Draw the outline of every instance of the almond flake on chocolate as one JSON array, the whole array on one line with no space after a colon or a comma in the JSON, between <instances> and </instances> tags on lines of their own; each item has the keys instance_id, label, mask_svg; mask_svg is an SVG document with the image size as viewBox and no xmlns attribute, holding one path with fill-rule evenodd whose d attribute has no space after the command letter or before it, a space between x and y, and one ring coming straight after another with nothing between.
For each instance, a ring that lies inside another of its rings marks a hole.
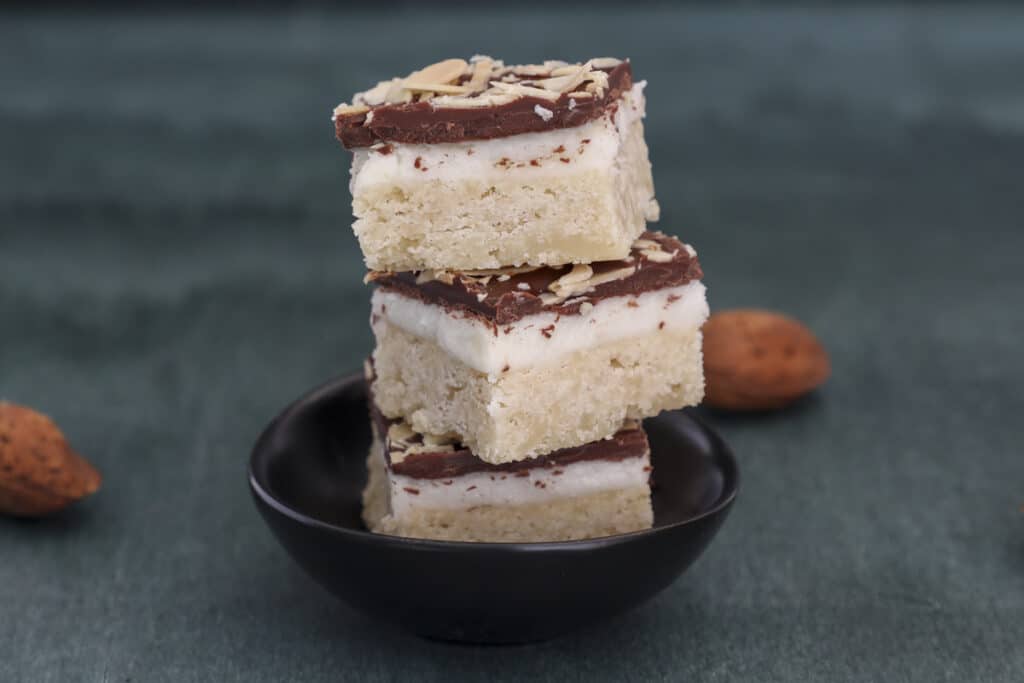
<instances>
[{"instance_id":1,"label":"almond flake on chocolate","mask_svg":"<svg viewBox=\"0 0 1024 683\"><path fill-rule=\"evenodd\" d=\"M546 89L562 93L571 91L575 89L589 77L592 69L592 65L590 61L578 67L565 67L552 72L553 77L537 81L536 85Z\"/></svg>"},{"instance_id":2,"label":"almond flake on chocolate","mask_svg":"<svg viewBox=\"0 0 1024 683\"><path fill-rule=\"evenodd\" d=\"M476 96L453 96L447 95L434 100L434 106L440 108L483 108L508 104L517 98L511 94L488 91Z\"/></svg>"},{"instance_id":3,"label":"almond flake on chocolate","mask_svg":"<svg viewBox=\"0 0 1024 683\"><path fill-rule=\"evenodd\" d=\"M665 263L670 262L674 259L675 253L669 253L661 250L643 249L639 253L650 261L658 263Z\"/></svg>"},{"instance_id":4,"label":"almond flake on chocolate","mask_svg":"<svg viewBox=\"0 0 1024 683\"><path fill-rule=\"evenodd\" d=\"M535 271L539 269L539 266L523 266L519 267L511 267L491 269L484 269L460 271L460 275L468 277L473 277L496 276L507 275L511 276Z\"/></svg>"},{"instance_id":5,"label":"almond flake on chocolate","mask_svg":"<svg viewBox=\"0 0 1024 683\"><path fill-rule=\"evenodd\" d=\"M578 63L572 65L568 65L551 70L549 74L549 80L554 78L568 76L576 73L581 67ZM582 66L588 68L592 65L589 61Z\"/></svg>"},{"instance_id":6,"label":"almond flake on chocolate","mask_svg":"<svg viewBox=\"0 0 1024 683\"><path fill-rule=\"evenodd\" d=\"M610 57L604 57L602 58L595 58L591 60L594 69L611 69L622 63L621 59Z\"/></svg>"},{"instance_id":7,"label":"almond flake on chocolate","mask_svg":"<svg viewBox=\"0 0 1024 683\"><path fill-rule=\"evenodd\" d=\"M466 94L472 92L469 88L462 86L428 82L407 82L403 84L404 89L414 92L452 94L457 95Z\"/></svg>"},{"instance_id":8,"label":"almond flake on chocolate","mask_svg":"<svg viewBox=\"0 0 1024 683\"><path fill-rule=\"evenodd\" d=\"M491 81L492 86L502 93L514 95L522 97L534 97L554 102L559 99L560 93L524 85L517 83L506 83L499 81Z\"/></svg>"},{"instance_id":9,"label":"almond flake on chocolate","mask_svg":"<svg viewBox=\"0 0 1024 683\"><path fill-rule=\"evenodd\" d=\"M569 272L551 283L549 288L557 293L558 289L587 280L593 276L593 270L589 264L575 264Z\"/></svg>"},{"instance_id":10,"label":"almond flake on chocolate","mask_svg":"<svg viewBox=\"0 0 1024 683\"><path fill-rule=\"evenodd\" d=\"M402 79L394 79L387 83L388 87L383 104L389 104L406 103L412 101L412 92L405 89L402 85Z\"/></svg>"},{"instance_id":11,"label":"almond flake on chocolate","mask_svg":"<svg viewBox=\"0 0 1024 683\"><path fill-rule=\"evenodd\" d=\"M546 306L552 305L561 302L564 298L550 292L543 292L539 297L543 305Z\"/></svg>"},{"instance_id":12,"label":"almond flake on chocolate","mask_svg":"<svg viewBox=\"0 0 1024 683\"><path fill-rule=\"evenodd\" d=\"M404 461L408 456L424 452L434 453L447 452L454 452L454 448L453 444L449 444L430 445L421 443L408 446L404 451L403 456L400 461ZM395 460L392 454L392 463L394 464Z\"/></svg>"},{"instance_id":13,"label":"almond flake on chocolate","mask_svg":"<svg viewBox=\"0 0 1024 683\"><path fill-rule=\"evenodd\" d=\"M460 78L469 66L464 59L448 59L428 66L413 73L406 77L401 85L405 88L411 90L422 84L450 84Z\"/></svg>"},{"instance_id":14,"label":"almond flake on chocolate","mask_svg":"<svg viewBox=\"0 0 1024 683\"><path fill-rule=\"evenodd\" d=\"M385 103L392 88L399 79L391 79L393 80L379 82L374 88L355 96L354 103L364 104L370 106L375 106Z\"/></svg>"},{"instance_id":15,"label":"almond flake on chocolate","mask_svg":"<svg viewBox=\"0 0 1024 683\"><path fill-rule=\"evenodd\" d=\"M523 76L527 77L542 76L546 76L550 73L552 69L545 65L517 65L506 67L507 75L514 76Z\"/></svg>"},{"instance_id":16,"label":"almond flake on chocolate","mask_svg":"<svg viewBox=\"0 0 1024 683\"><path fill-rule=\"evenodd\" d=\"M482 92L487 89L492 71L492 61L488 58L482 58L472 64L473 70L472 75L466 86L470 92Z\"/></svg>"},{"instance_id":17,"label":"almond flake on chocolate","mask_svg":"<svg viewBox=\"0 0 1024 683\"><path fill-rule=\"evenodd\" d=\"M416 284L423 284L432 281L439 281L449 285L453 284L454 280L454 276L452 272L444 270L430 270L428 269L420 272L416 277Z\"/></svg>"},{"instance_id":18,"label":"almond flake on chocolate","mask_svg":"<svg viewBox=\"0 0 1024 683\"><path fill-rule=\"evenodd\" d=\"M542 105L534 105L534 111L539 117L545 121L549 121L554 117L554 112L551 110L541 106Z\"/></svg>"},{"instance_id":19,"label":"almond flake on chocolate","mask_svg":"<svg viewBox=\"0 0 1024 683\"><path fill-rule=\"evenodd\" d=\"M343 115L354 115L364 113L370 110L368 106L353 104L351 105L342 103L344 104L339 105L334 109L333 113L335 117Z\"/></svg>"}]
</instances>

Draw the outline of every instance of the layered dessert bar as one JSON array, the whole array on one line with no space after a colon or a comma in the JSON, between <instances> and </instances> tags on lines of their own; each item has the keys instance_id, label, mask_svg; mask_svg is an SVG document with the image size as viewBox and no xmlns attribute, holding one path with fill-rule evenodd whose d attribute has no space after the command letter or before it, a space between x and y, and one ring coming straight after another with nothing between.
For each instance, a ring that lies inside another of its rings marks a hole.
<instances>
[{"instance_id":1,"label":"layered dessert bar","mask_svg":"<svg viewBox=\"0 0 1024 683\"><path fill-rule=\"evenodd\" d=\"M625 259L588 264L467 271L371 272L367 277L378 285L373 295L371 324L378 344L373 354L376 377L372 390L379 409L388 418L404 418L417 433L454 434L479 460L499 464L533 457L609 437L628 419L637 419L700 402L703 395L701 327L708 313L700 266L692 248L665 234L648 232L632 244Z\"/></svg>"},{"instance_id":2,"label":"layered dessert bar","mask_svg":"<svg viewBox=\"0 0 1024 683\"><path fill-rule=\"evenodd\" d=\"M649 483L651 470L647 438L639 424L630 420L610 438L558 451L548 455L511 464L497 465L485 463L452 438L418 434L403 420L390 420L371 407L374 440L368 460L369 479L364 494L363 519L371 531L409 537L467 541L535 542L590 538L650 528L653 520Z\"/></svg>"},{"instance_id":3,"label":"layered dessert bar","mask_svg":"<svg viewBox=\"0 0 1024 683\"><path fill-rule=\"evenodd\" d=\"M350 175L356 233L368 267L375 270L476 269L520 265L552 265L618 259L626 256L632 243L659 214L643 132L644 82L633 82L630 62L606 57L579 64L551 61L538 65L509 66L484 56L470 60L448 59L401 78L385 81L334 109L336 137L355 154Z\"/></svg>"}]
</instances>

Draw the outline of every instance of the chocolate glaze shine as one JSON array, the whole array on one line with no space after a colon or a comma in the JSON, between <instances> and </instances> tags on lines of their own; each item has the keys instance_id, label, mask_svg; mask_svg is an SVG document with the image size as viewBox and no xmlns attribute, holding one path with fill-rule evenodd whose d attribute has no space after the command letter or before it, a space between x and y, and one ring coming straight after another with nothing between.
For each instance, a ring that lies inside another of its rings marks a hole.
<instances>
[{"instance_id":1,"label":"chocolate glaze shine","mask_svg":"<svg viewBox=\"0 0 1024 683\"><path fill-rule=\"evenodd\" d=\"M644 249L635 246L626 260L597 262L590 264L595 276L621 269L632 268L632 273L624 277L596 285L592 290L569 297L563 301L545 305L539 295L548 291L553 282L570 272L571 266L543 267L516 274L515 269L508 269L509 278L503 281L497 275L485 280L453 271L450 283L435 279L419 282L416 272L372 272L368 278L386 291L391 291L431 304L444 306L447 310L473 316L498 326L512 323L527 316L543 312L552 312L565 316L579 314L584 303L595 304L604 299L621 296L636 296L645 292L683 285L702 278L703 274L696 256L692 256L679 240L659 232L647 231L639 239L658 243L662 252L671 253L671 261L654 261L643 254Z\"/></svg>"},{"instance_id":2,"label":"chocolate glaze shine","mask_svg":"<svg viewBox=\"0 0 1024 683\"><path fill-rule=\"evenodd\" d=\"M625 61L608 70L609 85L602 97L580 98L571 103L568 93L562 94L557 101L534 97L521 97L509 103L489 107L459 108L434 106L430 101L378 105L363 113L340 115L334 119L336 138L348 149L367 147L379 142L393 142L409 144L429 144L491 139L579 126L615 109L622 94L633 86L630 62ZM538 105L552 112L552 117L542 118L533 109ZM545 76L522 76L520 80L537 80Z\"/></svg>"}]
</instances>

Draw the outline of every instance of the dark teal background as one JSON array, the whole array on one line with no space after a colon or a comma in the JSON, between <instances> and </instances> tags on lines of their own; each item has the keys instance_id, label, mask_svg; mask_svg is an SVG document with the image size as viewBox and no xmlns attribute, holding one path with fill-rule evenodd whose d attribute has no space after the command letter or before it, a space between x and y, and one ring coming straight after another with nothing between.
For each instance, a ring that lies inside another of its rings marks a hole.
<instances>
[{"instance_id":1,"label":"dark teal background","mask_svg":"<svg viewBox=\"0 0 1024 683\"><path fill-rule=\"evenodd\" d=\"M1024 358L1024 12L1012 9L682 10L628 6L488 12L479 7L379 14L7 14L0 19L0 396L49 412L106 476L102 493L61 518L35 523L0 520L0 681L504 680L1024 681ZM665 229L693 243L701 254L713 307L764 306L798 315L818 333L834 358L834 377L819 397L794 411L766 417L711 417L741 458L745 488L718 540L688 574L654 602L614 622L545 645L476 649L423 641L353 614L323 593L285 558L255 512L244 483L248 450L262 426L285 403L328 377L356 368L371 346L362 265L349 227L348 156L332 139L331 108L355 90L444 57L478 52L523 62L551 57L632 56L638 76L650 80L648 134Z\"/></svg>"}]
</instances>

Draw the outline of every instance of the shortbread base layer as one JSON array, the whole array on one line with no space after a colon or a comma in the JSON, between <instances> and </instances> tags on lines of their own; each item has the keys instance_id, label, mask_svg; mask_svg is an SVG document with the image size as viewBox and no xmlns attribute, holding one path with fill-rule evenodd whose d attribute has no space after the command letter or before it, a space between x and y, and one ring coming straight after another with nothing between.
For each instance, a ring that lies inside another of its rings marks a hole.
<instances>
[{"instance_id":1,"label":"shortbread base layer","mask_svg":"<svg viewBox=\"0 0 1024 683\"><path fill-rule=\"evenodd\" d=\"M433 145L391 145L387 155L371 150L356 150L352 173L354 228L368 267L375 270L476 269L525 265L551 265L621 259L629 253L630 245L659 214L642 123L643 93L639 90L625 98L614 120L603 119L574 128L482 141Z\"/></svg>"},{"instance_id":2,"label":"shortbread base layer","mask_svg":"<svg viewBox=\"0 0 1024 683\"><path fill-rule=\"evenodd\" d=\"M377 406L387 417L403 417L417 432L435 434L453 433L482 460L491 463L512 462L608 437L628 418L640 419L667 410L698 404L704 395L700 327L685 332L665 329L561 356L553 363L488 375L457 361L435 343L413 335L381 319L373 325L378 344L373 354L375 378L372 389Z\"/></svg>"},{"instance_id":3,"label":"shortbread base layer","mask_svg":"<svg viewBox=\"0 0 1024 683\"><path fill-rule=\"evenodd\" d=\"M536 542L574 540L612 535L651 528L653 520L649 485L644 484L537 502L459 507L406 506L402 512L394 511L389 507L389 474L377 442L372 448L367 464L369 476L363 495L363 519L368 528L375 533L427 539L482 542ZM465 487L464 477L458 477L452 487Z\"/></svg>"}]
</instances>

